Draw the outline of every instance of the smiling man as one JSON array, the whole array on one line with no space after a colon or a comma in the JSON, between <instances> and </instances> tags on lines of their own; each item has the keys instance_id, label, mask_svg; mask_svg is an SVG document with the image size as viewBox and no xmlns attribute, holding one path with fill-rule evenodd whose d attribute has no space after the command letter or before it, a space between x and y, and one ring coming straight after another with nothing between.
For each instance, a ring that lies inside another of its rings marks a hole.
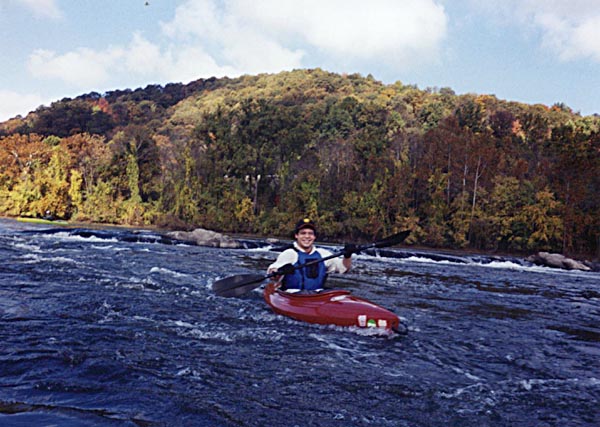
<instances>
[{"instance_id":1,"label":"smiling man","mask_svg":"<svg viewBox=\"0 0 600 427\"><path fill-rule=\"evenodd\" d=\"M333 254L328 250L315 247L314 243L317 237L317 231L315 223L310 218L305 218L297 223L294 229L294 236L295 240L293 247L282 252L274 263L269 266L268 273L281 272L283 276L276 276L277 280L281 280L281 289L290 292L296 292L304 290L311 291L319 291L323 289L328 273L345 273L351 268L352 260L352 253L356 253L356 246L352 244L345 245L343 258L333 258L320 262L318 261ZM304 267L297 268L308 263L312 264Z\"/></svg>"}]
</instances>

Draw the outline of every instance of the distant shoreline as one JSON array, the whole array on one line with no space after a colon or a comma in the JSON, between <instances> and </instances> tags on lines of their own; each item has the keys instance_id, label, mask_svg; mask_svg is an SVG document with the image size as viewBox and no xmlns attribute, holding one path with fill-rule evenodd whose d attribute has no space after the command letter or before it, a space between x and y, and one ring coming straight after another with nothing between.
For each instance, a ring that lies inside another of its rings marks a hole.
<instances>
[{"instance_id":1,"label":"distant shoreline","mask_svg":"<svg viewBox=\"0 0 600 427\"><path fill-rule=\"evenodd\" d=\"M438 248L419 245L412 245L402 244L397 248L420 252L453 256L469 256L476 255L489 257L525 259L530 256L537 252L525 253L494 251L488 251L465 248L461 249L440 247ZM49 225L61 227L78 228L105 229L112 229L146 230L165 235L174 230L153 225L137 226L133 225L97 223L80 221L67 221L63 220L51 221L47 221L36 223L39 225ZM227 233L217 230L213 230L237 240L267 240L271 239L284 243L289 243L293 241L292 237L241 233ZM583 262L594 263L598 263L598 259L573 255L565 255L571 258ZM342 240L326 240L322 241L318 241L317 244L324 245L332 244L337 246L346 242ZM19 221L20 217L0 216L0 219L9 220L17 222L35 224L35 221L30 221L23 222Z\"/></svg>"}]
</instances>

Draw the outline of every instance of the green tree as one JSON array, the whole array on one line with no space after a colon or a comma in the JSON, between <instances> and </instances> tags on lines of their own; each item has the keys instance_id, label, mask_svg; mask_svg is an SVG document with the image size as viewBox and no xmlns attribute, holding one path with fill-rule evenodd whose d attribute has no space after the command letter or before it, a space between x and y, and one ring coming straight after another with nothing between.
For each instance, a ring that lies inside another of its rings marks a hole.
<instances>
[{"instance_id":1,"label":"green tree","mask_svg":"<svg viewBox=\"0 0 600 427\"><path fill-rule=\"evenodd\" d=\"M39 193L41 197L35 202L34 209L40 217L48 213L60 218L64 218L70 215L70 209L68 171L65 167L69 162L68 153L63 150L61 146L54 146L52 155L48 164L36 170L34 177L34 182L40 189Z\"/></svg>"},{"instance_id":2,"label":"green tree","mask_svg":"<svg viewBox=\"0 0 600 427\"><path fill-rule=\"evenodd\" d=\"M68 195L71 203L72 209L72 217L76 218L79 212L83 210L83 193L82 189L83 179L82 175L77 169L72 169L70 172L70 182L68 191Z\"/></svg>"},{"instance_id":3,"label":"green tree","mask_svg":"<svg viewBox=\"0 0 600 427\"><path fill-rule=\"evenodd\" d=\"M546 188L536 193L536 203L525 206L522 211L522 221L529 225L530 233L527 243L528 249L543 250L555 250L560 249L561 245L563 224L559 214L560 208L560 203L556 201L553 193Z\"/></svg>"}]
</instances>

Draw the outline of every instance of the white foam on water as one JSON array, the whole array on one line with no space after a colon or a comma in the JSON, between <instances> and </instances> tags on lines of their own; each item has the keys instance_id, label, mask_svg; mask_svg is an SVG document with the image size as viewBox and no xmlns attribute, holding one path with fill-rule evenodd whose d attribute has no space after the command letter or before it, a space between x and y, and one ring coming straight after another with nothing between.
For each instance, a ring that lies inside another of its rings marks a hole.
<instances>
[{"instance_id":1,"label":"white foam on water","mask_svg":"<svg viewBox=\"0 0 600 427\"><path fill-rule=\"evenodd\" d=\"M464 265L463 263L455 262L447 260L436 260L429 258L425 257L411 256L407 258L404 259L407 261L421 263L443 264L448 265Z\"/></svg>"},{"instance_id":2,"label":"white foam on water","mask_svg":"<svg viewBox=\"0 0 600 427\"><path fill-rule=\"evenodd\" d=\"M253 248L245 249L250 252L254 252L267 253L271 251L275 248L275 246L270 245L263 247Z\"/></svg>"},{"instance_id":3,"label":"white foam on water","mask_svg":"<svg viewBox=\"0 0 600 427\"><path fill-rule=\"evenodd\" d=\"M184 273L180 273L166 268L160 267L152 267L150 271L151 274L155 273L171 275L175 277L189 277L189 275Z\"/></svg>"},{"instance_id":4,"label":"white foam on water","mask_svg":"<svg viewBox=\"0 0 600 427\"><path fill-rule=\"evenodd\" d=\"M15 243L14 246L15 248L27 251L40 252L42 248L38 245L33 244L29 243Z\"/></svg>"},{"instance_id":5,"label":"white foam on water","mask_svg":"<svg viewBox=\"0 0 600 427\"><path fill-rule=\"evenodd\" d=\"M106 245L99 246L101 245L92 245L93 250L94 249L101 250L107 250L117 252L126 251L128 251L131 250L125 247L121 247L110 245L106 246Z\"/></svg>"},{"instance_id":6,"label":"white foam on water","mask_svg":"<svg viewBox=\"0 0 600 427\"><path fill-rule=\"evenodd\" d=\"M74 235L70 233L66 232L60 232L52 234L43 234L38 237L49 239L65 241L84 242L111 242L115 243L120 242L115 238L102 238L95 236L84 237L79 235Z\"/></svg>"},{"instance_id":7,"label":"white foam on water","mask_svg":"<svg viewBox=\"0 0 600 427\"><path fill-rule=\"evenodd\" d=\"M475 263L470 263L468 264L487 268L506 269L516 271L531 272L551 274L560 274L572 276L582 276L589 277L590 275L597 274L592 272L579 270L565 270L561 269L535 265L522 265L508 261L493 261L490 263L485 264Z\"/></svg>"},{"instance_id":8,"label":"white foam on water","mask_svg":"<svg viewBox=\"0 0 600 427\"><path fill-rule=\"evenodd\" d=\"M436 260L425 257L412 256L405 258L383 258L377 257L379 261L396 262L400 264L415 263L442 265L450 265L476 267L492 269L528 272L565 275L572 277L581 277L600 276L598 272L593 272L577 270L565 270L561 269L535 265L523 265L510 261L493 261L485 263L467 260L465 263L448 260ZM376 257L371 257L372 261Z\"/></svg>"},{"instance_id":9,"label":"white foam on water","mask_svg":"<svg viewBox=\"0 0 600 427\"><path fill-rule=\"evenodd\" d=\"M70 258L66 257L53 257L43 256L36 254L25 254L19 258L23 259L25 264L42 263L75 264L81 264L78 262Z\"/></svg>"}]
</instances>

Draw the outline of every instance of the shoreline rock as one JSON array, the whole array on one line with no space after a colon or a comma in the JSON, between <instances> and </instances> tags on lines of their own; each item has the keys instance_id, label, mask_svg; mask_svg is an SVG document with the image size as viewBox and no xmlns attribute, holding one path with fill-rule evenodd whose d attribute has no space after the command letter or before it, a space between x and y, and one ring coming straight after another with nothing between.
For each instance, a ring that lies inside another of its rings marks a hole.
<instances>
[{"instance_id":1,"label":"shoreline rock","mask_svg":"<svg viewBox=\"0 0 600 427\"><path fill-rule=\"evenodd\" d=\"M241 248L242 244L229 236L214 231L198 228L190 232L182 231L175 231L166 233L167 236L173 239L193 243L200 246L216 247L219 248L236 249Z\"/></svg>"},{"instance_id":2,"label":"shoreline rock","mask_svg":"<svg viewBox=\"0 0 600 427\"><path fill-rule=\"evenodd\" d=\"M539 252L525 259L537 265L542 265L550 267L571 270L591 271L592 269L582 262L566 257L563 255L555 253Z\"/></svg>"}]
</instances>

